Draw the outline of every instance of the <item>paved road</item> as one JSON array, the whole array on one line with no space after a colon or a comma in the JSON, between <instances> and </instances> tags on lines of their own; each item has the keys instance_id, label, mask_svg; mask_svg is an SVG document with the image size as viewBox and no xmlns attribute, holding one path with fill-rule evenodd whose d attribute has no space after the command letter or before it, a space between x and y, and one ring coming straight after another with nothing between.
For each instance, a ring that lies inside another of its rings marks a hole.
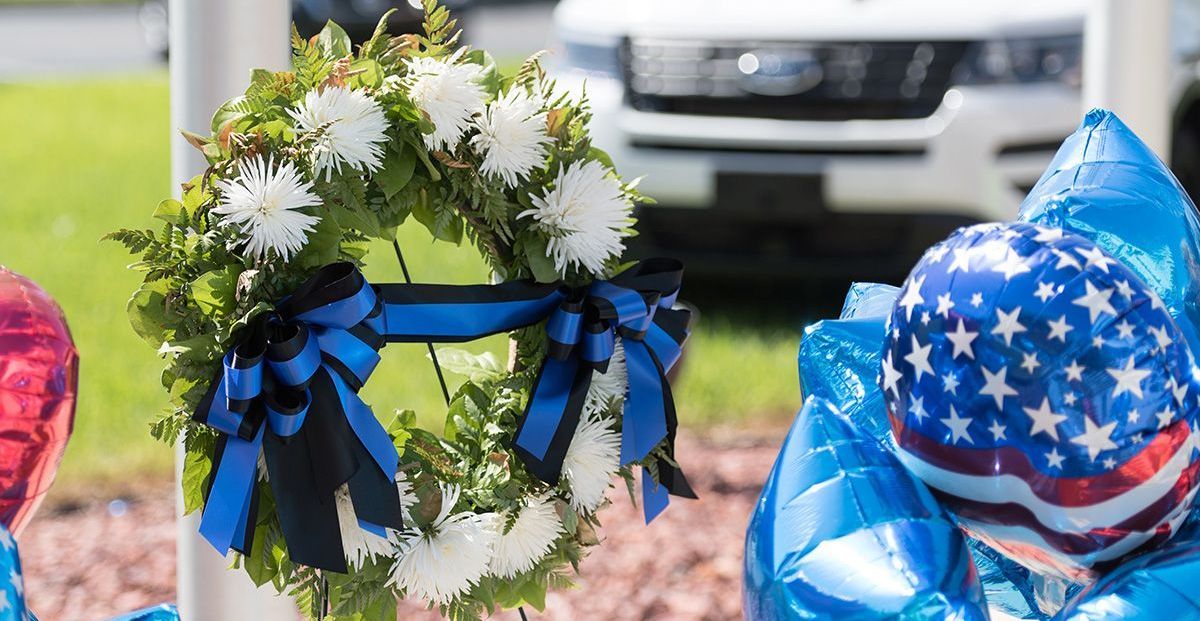
<instances>
[{"instance_id":1,"label":"paved road","mask_svg":"<svg viewBox=\"0 0 1200 621\"><path fill-rule=\"evenodd\" d=\"M93 7L68 6L48 7L5 7L0 10L0 79L33 79L84 74L134 72L161 66L163 61L145 44L135 4Z\"/></svg>"},{"instance_id":2,"label":"paved road","mask_svg":"<svg viewBox=\"0 0 1200 621\"><path fill-rule=\"evenodd\" d=\"M164 67L163 61L145 42L137 14L137 5L117 5L108 6L0 7L0 81L67 77L79 75L134 72ZM463 16L470 44L490 50L497 58L522 57L546 46L549 40L551 4L535 3L508 7L485 7Z\"/></svg>"}]
</instances>

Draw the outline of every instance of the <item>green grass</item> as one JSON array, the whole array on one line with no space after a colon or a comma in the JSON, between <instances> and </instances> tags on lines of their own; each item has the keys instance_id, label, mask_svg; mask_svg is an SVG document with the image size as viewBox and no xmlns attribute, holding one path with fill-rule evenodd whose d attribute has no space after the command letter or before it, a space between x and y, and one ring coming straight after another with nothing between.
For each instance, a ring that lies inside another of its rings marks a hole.
<instances>
[{"instance_id":1,"label":"green grass","mask_svg":"<svg viewBox=\"0 0 1200 621\"><path fill-rule=\"evenodd\" d=\"M174 451L148 438L147 423L166 401L158 383L159 359L129 328L124 311L125 300L138 283L138 275L124 269L130 258L115 244L96 241L116 227L144 227L152 224L148 214L159 200L169 194L168 91L165 76L159 74L100 81L0 85L0 133L6 140L0 154L0 262L36 280L62 303L81 354L81 383L75 431L60 471L59 492L118 487L169 475ZM708 308L691 342L674 395L684 425L732 424L754 418L787 416L798 403L794 358L799 335L797 329L752 327L736 323ZM443 407L435 377L422 345L392 345L364 394L380 415L394 408L412 408L422 414L422 423L436 430ZM485 267L472 249L432 243L420 225L404 226L400 238L415 280L454 283L484 282ZM399 281L402 276L389 247L382 245L373 253L367 274L376 281ZM489 348L503 356L507 346L502 336L468 346L477 351Z\"/></svg>"}]
</instances>

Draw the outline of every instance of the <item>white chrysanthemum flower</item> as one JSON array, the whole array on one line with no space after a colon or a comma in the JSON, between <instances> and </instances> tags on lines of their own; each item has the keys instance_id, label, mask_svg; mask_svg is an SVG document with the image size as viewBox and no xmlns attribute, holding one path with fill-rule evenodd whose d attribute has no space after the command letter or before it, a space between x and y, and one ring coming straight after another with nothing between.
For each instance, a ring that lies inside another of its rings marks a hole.
<instances>
[{"instance_id":1,"label":"white chrysanthemum flower","mask_svg":"<svg viewBox=\"0 0 1200 621\"><path fill-rule=\"evenodd\" d=\"M411 520L409 512L412 507L416 505L419 499L415 494L412 483L408 480L405 471L398 471L396 477L397 488L399 496L403 519L407 522Z\"/></svg>"},{"instance_id":2,"label":"white chrysanthemum flower","mask_svg":"<svg viewBox=\"0 0 1200 621\"><path fill-rule=\"evenodd\" d=\"M299 107L288 112L296 122L298 131L306 133L320 131L313 154L314 173L319 177L323 172L327 181L336 169L340 174L343 163L354 170L374 172L380 168L388 123L382 107L369 95L361 91L338 86L309 91Z\"/></svg>"},{"instance_id":3,"label":"white chrysanthemum flower","mask_svg":"<svg viewBox=\"0 0 1200 621\"><path fill-rule=\"evenodd\" d=\"M348 565L355 570L361 569L367 560L373 557L383 557L390 556L394 548L389 540L361 527L353 507L353 502L347 485L344 484L335 491L335 497L343 549Z\"/></svg>"},{"instance_id":4,"label":"white chrysanthemum flower","mask_svg":"<svg viewBox=\"0 0 1200 621\"><path fill-rule=\"evenodd\" d=\"M546 134L546 112L542 110L540 102L529 96L523 88L513 87L504 96L490 103L483 115L476 119L475 125L479 133L470 139L470 143L484 158L480 166L480 172L487 176L501 178L508 187L515 187L521 179L527 178L530 171L544 163L547 155L547 144L552 141Z\"/></svg>"},{"instance_id":5,"label":"white chrysanthemum flower","mask_svg":"<svg viewBox=\"0 0 1200 621\"><path fill-rule=\"evenodd\" d=\"M616 338L614 349L605 374L594 370L584 404L584 412L593 415L605 413L615 403L624 399L628 380L624 348L621 338Z\"/></svg>"},{"instance_id":6,"label":"white chrysanthemum flower","mask_svg":"<svg viewBox=\"0 0 1200 621\"><path fill-rule=\"evenodd\" d=\"M619 469L620 436L612 429L613 419L606 417L585 416L578 425L563 462L562 476L568 487L572 507L580 512L594 512L602 503L613 476Z\"/></svg>"},{"instance_id":7,"label":"white chrysanthemum flower","mask_svg":"<svg viewBox=\"0 0 1200 621\"><path fill-rule=\"evenodd\" d=\"M487 573L498 532L496 525L497 515L466 512L451 514L460 494L458 486L450 486L442 489L441 509L435 520L425 529L414 529L395 534L395 543L398 549L398 560L391 573L390 583L412 596L416 596L437 604L445 604L468 591Z\"/></svg>"},{"instance_id":8,"label":"white chrysanthemum flower","mask_svg":"<svg viewBox=\"0 0 1200 621\"><path fill-rule=\"evenodd\" d=\"M305 180L291 161L285 161L279 167L257 155L239 163L239 175L231 180L223 179L216 182L222 201L211 212L222 216L221 221L237 227L245 236L246 253L255 258L261 258L272 248L284 261L302 248L307 241L307 234L321 218L300 212L302 208L320 205L321 199L312 192L313 183Z\"/></svg>"},{"instance_id":9,"label":"white chrysanthemum flower","mask_svg":"<svg viewBox=\"0 0 1200 621\"><path fill-rule=\"evenodd\" d=\"M486 93L479 81L483 75L483 67L474 63L461 63L462 48L447 59L443 60L427 57L421 57L405 60L409 73L402 83L407 86L409 98L428 116L435 128L434 133L423 136L429 149L446 149L453 148L470 127L472 116L483 109Z\"/></svg>"},{"instance_id":10,"label":"white chrysanthemum flower","mask_svg":"<svg viewBox=\"0 0 1200 621\"><path fill-rule=\"evenodd\" d=\"M530 499L525 506L520 509L507 532L500 533L490 565L491 573L497 577L510 578L530 570L549 553L558 537L565 531L554 505L554 501L543 497ZM502 520L497 526L502 532L505 525Z\"/></svg>"},{"instance_id":11,"label":"white chrysanthemum flower","mask_svg":"<svg viewBox=\"0 0 1200 621\"><path fill-rule=\"evenodd\" d=\"M624 195L620 183L600 161L573 162L569 167L560 170L553 189L540 196L531 196L535 208L522 212L518 217L532 216L536 222L535 226L548 234L547 255L553 258L557 270L564 274L570 266L581 266L594 275L601 273L606 260L624 251L623 239L627 234L632 206L631 201Z\"/></svg>"}]
</instances>

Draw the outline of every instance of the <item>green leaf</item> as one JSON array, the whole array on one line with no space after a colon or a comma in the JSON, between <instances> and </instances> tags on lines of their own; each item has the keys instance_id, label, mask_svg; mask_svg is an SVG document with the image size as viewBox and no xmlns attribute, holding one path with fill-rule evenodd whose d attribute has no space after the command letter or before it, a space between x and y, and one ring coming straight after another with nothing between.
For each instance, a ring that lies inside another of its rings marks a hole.
<instances>
[{"instance_id":1,"label":"green leaf","mask_svg":"<svg viewBox=\"0 0 1200 621\"><path fill-rule=\"evenodd\" d=\"M350 38L346 32L338 25L330 19L318 35L317 40L317 45L319 49L328 55L338 58L342 58L352 53L352 43Z\"/></svg>"},{"instance_id":2,"label":"green leaf","mask_svg":"<svg viewBox=\"0 0 1200 621\"><path fill-rule=\"evenodd\" d=\"M412 215L429 230L435 239L457 244L461 243L464 230L462 219L447 206L440 210L436 209L426 196L414 204L412 208Z\"/></svg>"},{"instance_id":3,"label":"green leaf","mask_svg":"<svg viewBox=\"0 0 1200 621\"><path fill-rule=\"evenodd\" d=\"M226 101L218 107L212 118L210 126L212 134L217 134L225 123L231 121L235 121L247 115L240 105L247 99L243 96L236 96Z\"/></svg>"},{"instance_id":4,"label":"green leaf","mask_svg":"<svg viewBox=\"0 0 1200 621\"><path fill-rule=\"evenodd\" d=\"M386 51L390 37L387 32L388 28L388 21L391 15L398 10L395 8L391 8L382 15L378 21L371 37L363 45L360 50L360 58L377 58Z\"/></svg>"},{"instance_id":5,"label":"green leaf","mask_svg":"<svg viewBox=\"0 0 1200 621\"><path fill-rule=\"evenodd\" d=\"M410 430L416 426L416 413L412 410L402 410L397 412L395 416L386 427L386 431L391 438L398 454L403 454L405 445L412 436L412 432Z\"/></svg>"},{"instance_id":6,"label":"green leaf","mask_svg":"<svg viewBox=\"0 0 1200 621\"><path fill-rule=\"evenodd\" d=\"M610 170L615 170L615 167L610 155L605 151L596 147L590 147L588 150L588 159L597 160Z\"/></svg>"},{"instance_id":7,"label":"green leaf","mask_svg":"<svg viewBox=\"0 0 1200 621\"><path fill-rule=\"evenodd\" d=\"M273 553L265 544L268 528L256 528L250 552L243 559L244 569L256 586L262 586L273 580L278 571Z\"/></svg>"},{"instance_id":8,"label":"green leaf","mask_svg":"<svg viewBox=\"0 0 1200 621\"><path fill-rule=\"evenodd\" d=\"M240 267L235 265L230 265L223 269L206 272L191 283L191 296L193 300L206 315L210 316L227 314L232 311L236 303L235 294L238 278L241 272Z\"/></svg>"},{"instance_id":9,"label":"green leaf","mask_svg":"<svg viewBox=\"0 0 1200 621\"><path fill-rule=\"evenodd\" d=\"M542 581L532 579L522 584L518 589L518 593L524 600L527 603L539 612L543 612L545 608L546 586Z\"/></svg>"},{"instance_id":10,"label":"green leaf","mask_svg":"<svg viewBox=\"0 0 1200 621\"><path fill-rule=\"evenodd\" d=\"M506 369L491 351L480 354L475 354L462 349L446 347L436 349L438 363L445 371L466 377L474 382L498 379L505 375Z\"/></svg>"},{"instance_id":11,"label":"green leaf","mask_svg":"<svg viewBox=\"0 0 1200 621\"><path fill-rule=\"evenodd\" d=\"M170 328L167 321L166 310L166 294L168 290L167 281L161 280L142 285L133 295L127 305L127 313L133 330L149 344L156 347L162 344L167 338Z\"/></svg>"},{"instance_id":12,"label":"green leaf","mask_svg":"<svg viewBox=\"0 0 1200 621\"><path fill-rule=\"evenodd\" d=\"M523 245L524 253L530 269L537 282L550 283L560 280L560 276L552 260L548 254L546 241L537 235L526 238Z\"/></svg>"},{"instance_id":13,"label":"green leaf","mask_svg":"<svg viewBox=\"0 0 1200 621\"><path fill-rule=\"evenodd\" d=\"M374 179L383 191L386 198L390 199L404 189L413 175L417 161L417 156L412 148L406 148L401 142L400 146L401 152L397 153L393 150L389 150L382 163L382 169L375 173Z\"/></svg>"},{"instance_id":14,"label":"green leaf","mask_svg":"<svg viewBox=\"0 0 1200 621\"><path fill-rule=\"evenodd\" d=\"M579 525L579 518L578 514L572 506L568 503L561 503L562 515L562 523L568 534L574 535Z\"/></svg>"},{"instance_id":15,"label":"green leaf","mask_svg":"<svg viewBox=\"0 0 1200 621\"><path fill-rule=\"evenodd\" d=\"M341 243L342 230L337 221L332 217L322 217L310 233L306 244L293 260L296 265L306 268L316 268L337 261Z\"/></svg>"},{"instance_id":16,"label":"green leaf","mask_svg":"<svg viewBox=\"0 0 1200 621\"><path fill-rule=\"evenodd\" d=\"M152 215L153 217L169 223L174 224L179 222L181 214L186 214L186 211L182 203L174 199L163 199L157 206Z\"/></svg>"},{"instance_id":17,"label":"green leaf","mask_svg":"<svg viewBox=\"0 0 1200 621\"><path fill-rule=\"evenodd\" d=\"M186 451L181 480L185 514L190 514L203 506L204 498L204 489L211 470L212 464L208 454L202 451Z\"/></svg>"},{"instance_id":18,"label":"green leaf","mask_svg":"<svg viewBox=\"0 0 1200 621\"><path fill-rule=\"evenodd\" d=\"M384 71L380 64L375 59L360 59L351 63L350 70L356 73L350 79L351 85L356 86L377 89L381 87L385 76Z\"/></svg>"}]
</instances>

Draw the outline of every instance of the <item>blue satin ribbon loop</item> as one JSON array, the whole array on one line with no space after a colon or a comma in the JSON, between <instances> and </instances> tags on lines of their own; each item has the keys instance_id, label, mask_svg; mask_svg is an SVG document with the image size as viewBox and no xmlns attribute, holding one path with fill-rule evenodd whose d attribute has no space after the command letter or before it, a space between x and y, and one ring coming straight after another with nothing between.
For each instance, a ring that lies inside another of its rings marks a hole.
<instances>
[{"instance_id":1,"label":"blue satin ribbon loop","mask_svg":"<svg viewBox=\"0 0 1200 621\"><path fill-rule=\"evenodd\" d=\"M294 356L285 360L275 360L268 356L267 365L275 379L287 386L299 386L305 384L310 380L321 364L320 348L314 335L307 327L302 324L297 327L304 340L304 344L299 352Z\"/></svg>"},{"instance_id":2,"label":"blue satin ribbon loop","mask_svg":"<svg viewBox=\"0 0 1200 621\"><path fill-rule=\"evenodd\" d=\"M377 301L376 293L373 287L364 281L358 292L351 296L299 314L295 319L308 323L313 323L335 328L348 329L356 325L368 317L375 308Z\"/></svg>"},{"instance_id":3,"label":"blue satin ribbon loop","mask_svg":"<svg viewBox=\"0 0 1200 621\"><path fill-rule=\"evenodd\" d=\"M251 361L237 356L236 349L228 352L223 359L225 388L224 394L228 400L247 400L255 398L261 393L263 370L260 355Z\"/></svg>"},{"instance_id":4,"label":"blue satin ribbon loop","mask_svg":"<svg viewBox=\"0 0 1200 621\"><path fill-rule=\"evenodd\" d=\"M616 313L616 323L620 325L627 325L645 316L648 312L646 301L641 293L627 288L615 285L607 281L596 281L589 287L589 295L605 300L612 306Z\"/></svg>"},{"instance_id":5,"label":"blue satin ribbon loop","mask_svg":"<svg viewBox=\"0 0 1200 621\"><path fill-rule=\"evenodd\" d=\"M571 346L578 343L582 329L582 312L569 310L559 307L553 313L548 320L546 329L548 337L552 340L563 345Z\"/></svg>"},{"instance_id":6,"label":"blue satin ribbon loop","mask_svg":"<svg viewBox=\"0 0 1200 621\"><path fill-rule=\"evenodd\" d=\"M606 368L615 350L615 337L612 328L606 328L599 332L584 331L583 336L581 355L582 359L594 365Z\"/></svg>"},{"instance_id":7,"label":"blue satin ribbon loop","mask_svg":"<svg viewBox=\"0 0 1200 621\"><path fill-rule=\"evenodd\" d=\"M318 326L314 330L320 350L334 357L339 361L357 378L360 385L364 384L382 359L376 350L345 330L331 329Z\"/></svg>"},{"instance_id":8,"label":"blue satin ribbon loop","mask_svg":"<svg viewBox=\"0 0 1200 621\"><path fill-rule=\"evenodd\" d=\"M303 425L311 403L311 395L307 391L295 397L301 400L297 410L290 412L284 412L277 409L269 403L267 407L267 420L273 433L281 437L289 437L295 435Z\"/></svg>"}]
</instances>

